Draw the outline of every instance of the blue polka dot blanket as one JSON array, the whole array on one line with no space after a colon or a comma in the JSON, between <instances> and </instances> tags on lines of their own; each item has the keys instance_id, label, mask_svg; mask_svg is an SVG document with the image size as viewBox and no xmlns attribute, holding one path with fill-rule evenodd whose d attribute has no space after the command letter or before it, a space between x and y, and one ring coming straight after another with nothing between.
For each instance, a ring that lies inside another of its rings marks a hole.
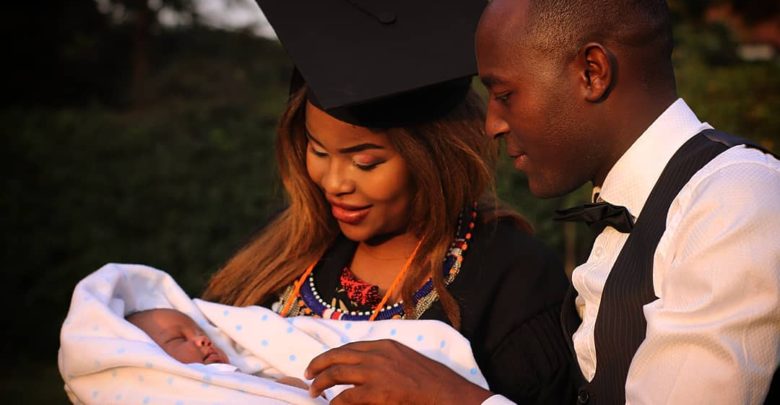
<instances>
[{"instance_id":1,"label":"blue polka dot blanket","mask_svg":"<svg viewBox=\"0 0 780 405\"><path fill-rule=\"evenodd\" d=\"M438 321L416 320L394 320L365 322L326 320L307 317L282 318L272 311L261 307L233 307L190 298L167 273L147 266L128 264L107 264L81 281L75 288L68 314L62 326L58 363L71 402L82 404L168 404L172 405L213 404L323 404L348 387L339 385L327 391L323 397L311 398L306 390L276 382L276 377L289 376L304 380L303 372L313 357L331 348L355 341L385 339L396 340L449 367L470 381L487 389L487 384L476 364L468 341L448 325ZM174 308L190 316L228 357L230 364L184 364L171 357L143 331L125 320L127 314L154 308Z\"/></svg>"}]
</instances>

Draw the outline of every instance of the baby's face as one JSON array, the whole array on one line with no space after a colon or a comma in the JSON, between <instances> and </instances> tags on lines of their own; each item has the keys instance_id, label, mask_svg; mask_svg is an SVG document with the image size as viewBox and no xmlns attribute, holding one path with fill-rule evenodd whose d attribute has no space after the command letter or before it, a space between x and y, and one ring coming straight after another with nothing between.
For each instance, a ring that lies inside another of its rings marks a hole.
<instances>
[{"instance_id":1,"label":"baby's face","mask_svg":"<svg viewBox=\"0 0 780 405\"><path fill-rule=\"evenodd\" d=\"M200 327L188 316L176 310L170 309L154 309L130 315L127 320L145 332L170 356L183 363L200 363L204 364L219 363L228 363L227 356L213 344Z\"/></svg>"}]
</instances>

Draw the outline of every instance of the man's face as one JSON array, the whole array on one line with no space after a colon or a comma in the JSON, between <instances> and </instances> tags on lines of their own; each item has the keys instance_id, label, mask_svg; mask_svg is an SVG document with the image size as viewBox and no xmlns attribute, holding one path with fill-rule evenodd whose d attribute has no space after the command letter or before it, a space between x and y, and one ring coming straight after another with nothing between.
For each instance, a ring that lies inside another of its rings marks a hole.
<instances>
[{"instance_id":1,"label":"man's face","mask_svg":"<svg viewBox=\"0 0 780 405\"><path fill-rule=\"evenodd\" d=\"M479 74L489 91L486 131L489 136L505 138L508 155L514 159L515 168L527 174L531 192L538 197L552 197L566 194L592 179L598 151L593 138L593 124L588 125L585 104L581 97L575 67L553 53L535 49L523 39L527 1L494 0L488 7L482 17L477 31L476 46Z\"/></svg>"}]
</instances>

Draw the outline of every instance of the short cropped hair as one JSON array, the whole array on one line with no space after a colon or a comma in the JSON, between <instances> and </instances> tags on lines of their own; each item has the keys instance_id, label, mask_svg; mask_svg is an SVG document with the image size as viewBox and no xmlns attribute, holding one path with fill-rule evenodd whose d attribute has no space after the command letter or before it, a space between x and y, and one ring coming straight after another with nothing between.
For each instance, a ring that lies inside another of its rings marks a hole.
<instances>
[{"instance_id":1,"label":"short cropped hair","mask_svg":"<svg viewBox=\"0 0 780 405\"><path fill-rule=\"evenodd\" d=\"M607 44L613 42L628 46L640 47L646 52L657 52L657 57L669 60L673 46L669 9L665 0L530 0L528 14L528 22L526 34L534 46L544 51L557 53L563 58L569 59L575 56L577 51L588 42L598 42Z\"/></svg>"}]
</instances>

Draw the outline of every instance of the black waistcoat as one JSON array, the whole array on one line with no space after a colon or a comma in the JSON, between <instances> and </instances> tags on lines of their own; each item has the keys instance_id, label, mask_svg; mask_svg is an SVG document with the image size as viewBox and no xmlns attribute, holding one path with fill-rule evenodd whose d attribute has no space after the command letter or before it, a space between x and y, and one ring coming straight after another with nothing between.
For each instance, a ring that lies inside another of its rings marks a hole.
<instances>
[{"instance_id":1,"label":"black waistcoat","mask_svg":"<svg viewBox=\"0 0 780 405\"><path fill-rule=\"evenodd\" d=\"M577 402L587 404L625 404L625 385L631 360L646 335L646 322L642 310L643 306L657 299L653 286L653 260L657 245L664 232L668 210L672 202L682 188L696 172L722 152L735 145L744 145L768 152L746 140L713 130L706 130L687 141L673 156L664 169L649 196L638 218L605 283L594 329L595 346L597 355L596 372L592 381L588 382L577 367L575 377L581 381ZM569 340L570 348L574 354L572 336L581 322L575 306L576 291L571 285L563 304L562 325ZM771 385L767 403L778 394L778 377L776 373Z\"/></svg>"}]
</instances>

